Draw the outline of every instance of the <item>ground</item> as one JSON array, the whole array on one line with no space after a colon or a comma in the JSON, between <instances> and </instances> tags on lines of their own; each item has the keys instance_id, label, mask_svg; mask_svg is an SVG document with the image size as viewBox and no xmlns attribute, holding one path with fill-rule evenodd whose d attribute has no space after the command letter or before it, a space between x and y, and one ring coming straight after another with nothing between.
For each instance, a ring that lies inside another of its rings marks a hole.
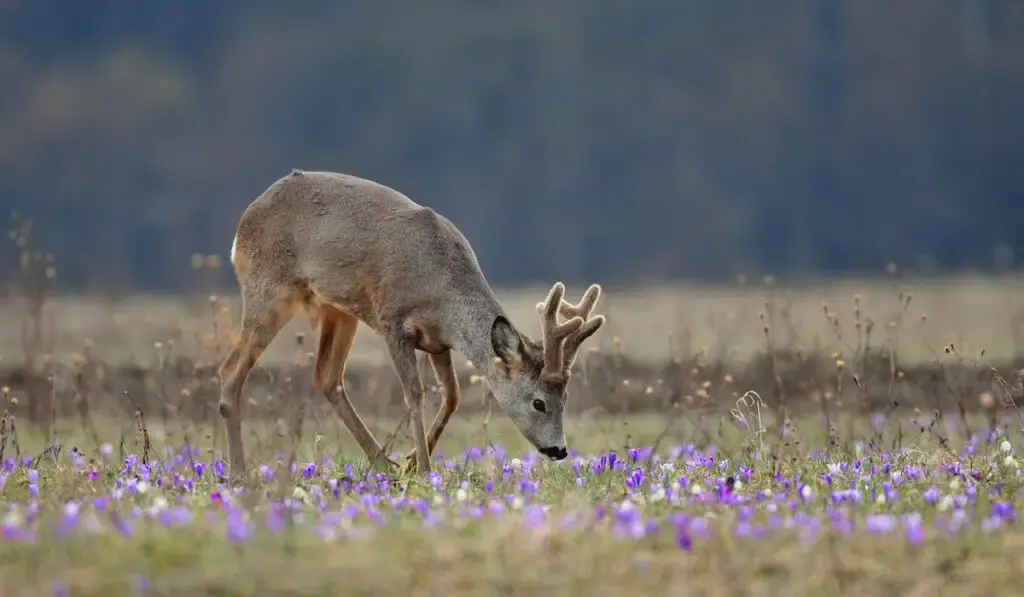
<instances>
[{"instance_id":1,"label":"ground","mask_svg":"<svg viewBox=\"0 0 1024 597\"><path fill-rule=\"evenodd\" d=\"M368 473L349 440L312 435L289 453L255 453L249 481L235 488L220 479L225 463L209 446L165 446L156 431L152 449L169 455L143 465L135 441L126 441L124 457L110 444L86 450L87 439L68 426L56 434L85 455L63 449L55 456L32 441L21 447L32 456L6 457L2 479L6 508L0 552L0 579L7 594L134 595L583 594L764 595L899 594L985 594L1018 588L1024 574L1017 514L1020 508L1019 435L986 434L961 447L941 447L927 434L907 437L905 446L877 450L861 444L825 453L821 435L808 437L797 457L777 440L766 438L763 452L758 438L733 427L709 446L660 442L671 422L645 415L628 422L591 422L571 426L570 440L578 454L556 464L528 452L505 421L496 421L490 433L493 444L481 445L479 427L463 420L453 428L428 478ZM895 443L895 427L882 430L882 445Z\"/></svg>"},{"instance_id":2,"label":"ground","mask_svg":"<svg viewBox=\"0 0 1024 597\"><path fill-rule=\"evenodd\" d=\"M726 383L699 383L702 375L723 375L711 366L694 373L688 401L625 404L621 412L570 409L565 427L572 452L566 461L550 463L533 451L499 412L487 424L478 405L466 404L443 437L430 476L370 472L360 451L304 380L309 370L293 369L258 386L244 427L250 474L234 483L226 480L221 422L201 409L163 409L156 399L182 395L198 401L205 380L162 373L140 377L136 398L100 400L103 384L51 375L52 393L61 412L27 414L30 385L1 392L5 413L0 424L0 582L4 595L564 595L654 594L659 595L1014 595L1024 581L1024 534L1020 530L1024 418L1013 403L1014 380L986 377L969 387L952 378L934 410L859 407L858 396L883 396L890 378L869 376L873 361L845 352L865 390L837 365L844 358L827 342L818 344L829 370L806 369L806 392L825 392L787 420L770 384L757 395ZM976 322L993 337L1002 316L1005 348L1012 345L1010 302L983 314L940 293L929 299L954 321ZM931 312L932 348L964 343ZM378 438L401 426L394 412L368 418ZM132 332L157 338L167 322L153 319ZM57 326L69 347L82 341L81 328ZM924 355L922 334L899 350ZM863 307L866 314L886 322L885 307ZM94 349L112 362L122 359L109 345ZM623 320L622 300L613 304L609 321ZM391 449L409 449L408 437L400 432ZM939 392L921 375L921 396ZM763 335L756 315L739 320ZM816 295L802 290L799 304L819 303ZM82 313L65 312L64 320L86 322Z\"/></svg>"}]
</instances>

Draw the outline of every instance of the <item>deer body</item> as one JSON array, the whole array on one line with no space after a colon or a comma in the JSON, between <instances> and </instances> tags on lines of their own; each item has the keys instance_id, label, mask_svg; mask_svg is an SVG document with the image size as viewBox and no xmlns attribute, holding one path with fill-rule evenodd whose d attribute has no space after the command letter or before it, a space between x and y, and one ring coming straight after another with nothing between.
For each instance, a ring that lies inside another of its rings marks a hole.
<instances>
[{"instance_id":1,"label":"deer body","mask_svg":"<svg viewBox=\"0 0 1024 597\"><path fill-rule=\"evenodd\" d=\"M530 442L549 457L564 458L566 450L562 427L562 409L568 369L554 371L556 351L571 367L572 356L562 353L595 332L604 320L599 316L586 320L600 290L594 284L581 303L587 312L558 327L554 311L571 316L582 308L561 300L562 284L555 284L546 307L551 313L550 329L563 335L545 345L530 341L513 327L484 277L469 242L449 220L389 187L347 174L295 171L272 184L242 214L230 256L242 293L242 335L220 368L222 387L220 411L226 422L232 473L245 471L240 422L241 395L244 383L256 361L283 326L294 316L303 313L320 336L314 380L371 461L386 460L380 445L354 409L343 387L344 366L360 320L385 339L411 413L415 451L410 455L419 471L429 471L429 457L461 399L450 350L457 350L482 370L498 403ZM423 387L416 364L416 349L428 354L442 392L442 405L428 432L425 428L422 411Z\"/></svg>"}]
</instances>

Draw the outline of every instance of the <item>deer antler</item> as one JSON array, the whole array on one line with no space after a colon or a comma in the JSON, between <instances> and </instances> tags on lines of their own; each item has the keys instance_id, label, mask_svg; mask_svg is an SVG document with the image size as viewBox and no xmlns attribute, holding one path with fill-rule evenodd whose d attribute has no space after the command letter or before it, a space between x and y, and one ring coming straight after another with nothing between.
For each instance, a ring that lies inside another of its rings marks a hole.
<instances>
[{"instance_id":1,"label":"deer antler","mask_svg":"<svg viewBox=\"0 0 1024 597\"><path fill-rule=\"evenodd\" d=\"M593 283L587 290L579 303L574 305L565 301L561 303L559 311L565 317L580 317L585 320L584 324L574 333L567 338L564 344L564 355L563 359L565 370L569 371L578 355L583 342L592 335L605 323L604 315L590 316L596 304L601 292L601 287Z\"/></svg>"},{"instance_id":2,"label":"deer antler","mask_svg":"<svg viewBox=\"0 0 1024 597\"><path fill-rule=\"evenodd\" d=\"M537 305L537 309L542 315L542 324L545 330L545 370L563 376L567 376L578 354L583 342L597 331L605 321L604 316L589 317L600 295L601 287L596 284L590 286L579 303L574 305L563 299L565 288L561 282L557 282L553 287L546 301ZM562 341L548 342L547 329L557 327L557 313L570 319L561 326L572 326ZM556 343L561 345L559 354L549 357L549 352L554 352ZM573 323L578 320L578 324Z\"/></svg>"},{"instance_id":3,"label":"deer antler","mask_svg":"<svg viewBox=\"0 0 1024 597\"><path fill-rule=\"evenodd\" d=\"M566 287L560 282L556 282L551 289L547 298L544 302L538 304L538 311L541 316L543 356L543 374L549 376L561 376L564 371L564 358L563 345L566 339L579 330L584 324L584 318L576 316L563 323L559 324L557 318Z\"/></svg>"}]
</instances>

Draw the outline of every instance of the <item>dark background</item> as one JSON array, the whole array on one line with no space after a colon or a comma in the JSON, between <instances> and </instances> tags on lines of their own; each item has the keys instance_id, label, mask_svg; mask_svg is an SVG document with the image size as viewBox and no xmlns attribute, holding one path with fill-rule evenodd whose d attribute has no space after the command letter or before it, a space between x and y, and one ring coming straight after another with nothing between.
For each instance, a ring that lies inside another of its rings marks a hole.
<instances>
[{"instance_id":1,"label":"dark background","mask_svg":"<svg viewBox=\"0 0 1024 597\"><path fill-rule=\"evenodd\" d=\"M192 252L227 254L238 217L251 200L293 167L351 172L392 186L449 216L470 238L492 284L511 285L551 280L619 282L730 278L738 273L877 273L891 261L919 269L990 268L1024 249L1024 5L1020 0L857 0L710 1L598 0L275 2L268 0L90 0L0 0L0 209L18 209L36 220L39 238L55 255L64 289L95 286L171 292L188 286Z\"/></svg>"}]
</instances>

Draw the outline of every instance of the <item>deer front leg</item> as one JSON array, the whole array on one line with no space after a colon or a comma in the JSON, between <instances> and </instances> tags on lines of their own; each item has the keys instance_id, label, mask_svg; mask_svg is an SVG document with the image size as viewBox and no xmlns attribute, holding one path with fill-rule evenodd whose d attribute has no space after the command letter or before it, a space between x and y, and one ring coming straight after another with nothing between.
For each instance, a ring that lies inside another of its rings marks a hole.
<instances>
[{"instance_id":1,"label":"deer front leg","mask_svg":"<svg viewBox=\"0 0 1024 597\"><path fill-rule=\"evenodd\" d=\"M427 444L427 439L423 416L423 405L424 389L418 370L414 344L403 334L393 334L388 340L389 351L402 386L405 400L410 412L410 418L415 446L417 454L415 459L417 471L422 474L430 472L429 452Z\"/></svg>"},{"instance_id":2,"label":"deer front leg","mask_svg":"<svg viewBox=\"0 0 1024 597\"><path fill-rule=\"evenodd\" d=\"M319 313L320 321L320 337L315 375L316 384L323 393L336 413L353 436L368 458L371 468L378 470L383 467L398 466L387 457L379 443L355 409L347 394L343 378L345 365L355 337L358 321L355 317L332 308L325 308Z\"/></svg>"},{"instance_id":3,"label":"deer front leg","mask_svg":"<svg viewBox=\"0 0 1024 597\"><path fill-rule=\"evenodd\" d=\"M433 454L439 440L451 418L458 408L461 401L461 393L450 350L437 354L428 354L437 380L442 392L442 403L427 434L428 460ZM413 450L406 456L406 460L412 462L419 451Z\"/></svg>"}]
</instances>

